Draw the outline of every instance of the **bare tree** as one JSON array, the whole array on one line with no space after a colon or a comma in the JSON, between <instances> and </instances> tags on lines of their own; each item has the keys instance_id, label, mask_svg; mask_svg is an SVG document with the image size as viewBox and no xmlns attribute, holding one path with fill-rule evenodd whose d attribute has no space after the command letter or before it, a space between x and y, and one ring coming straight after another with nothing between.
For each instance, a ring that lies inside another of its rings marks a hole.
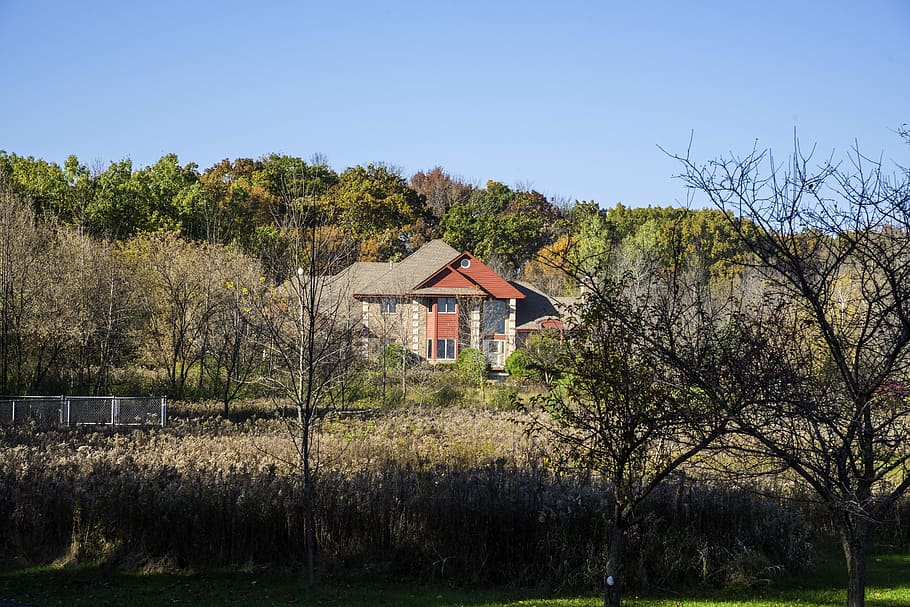
<instances>
[{"instance_id":1,"label":"bare tree","mask_svg":"<svg viewBox=\"0 0 910 607\"><path fill-rule=\"evenodd\" d=\"M259 379L270 391L280 409L289 400L295 412L295 417L286 418L298 460L292 463L303 477L305 532L308 580L314 582L315 524L313 503L314 441L315 427L331 401L331 392L346 374L352 354L351 342L359 317L355 315L344 275L338 273L353 261L356 248L351 240L321 222L317 206L305 197L288 199L281 230L286 245L283 256L287 280L281 285L268 287L260 292L256 308L267 364L266 373Z\"/></svg>"},{"instance_id":2,"label":"bare tree","mask_svg":"<svg viewBox=\"0 0 910 607\"><path fill-rule=\"evenodd\" d=\"M639 523L638 508L663 481L686 469L695 457L714 447L728 434L739 413L754 403L763 402L792 382L769 348L761 324L750 323L751 301L743 295L751 289L742 276L720 283L710 277L707 258L686 246L676 226L667 226L667 250L629 250L616 241L594 249L574 243L541 256L540 262L559 268L581 289L581 301L565 311L564 351L542 358L532 357L532 365L561 377L543 401L551 416L541 418L540 426L575 464L598 473L612 488L613 509L605 577L605 606L620 605L623 582L623 541L627 530Z\"/></svg>"},{"instance_id":3,"label":"bare tree","mask_svg":"<svg viewBox=\"0 0 910 607\"><path fill-rule=\"evenodd\" d=\"M378 338L377 351L368 353L370 357L379 362L382 400L386 401L389 382L389 372L396 369L400 374L401 401L406 403L407 393L407 379L408 371L415 361L415 354L410 350L412 330L411 326L412 302L405 298L389 296L370 301L371 312L378 307L378 314L370 314L369 329L371 339ZM407 287L400 281L395 281L398 293L406 293Z\"/></svg>"},{"instance_id":4,"label":"bare tree","mask_svg":"<svg viewBox=\"0 0 910 607\"><path fill-rule=\"evenodd\" d=\"M776 165L770 153L756 150L744 157L731 156L698 165L688 156L673 156L683 165L682 179L691 190L705 195L718 209L725 210L735 234L754 254L755 272L760 276L765 315L754 316L749 323L763 331L767 346L791 380L778 384L766 402L754 401L738 418L738 431L745 437L734 444L756 461L771 458L804 481L830 513L841 540L847 564L849 607L864 605L867 554L873 531L910 486L910 393L906 379L910 370L910 175L905 168L888 175L881 162L868 159L856 147L846 163L823 162L814 168L811 153L803 155L797 143L789 165Z\"/></svg>"}]
</instances>

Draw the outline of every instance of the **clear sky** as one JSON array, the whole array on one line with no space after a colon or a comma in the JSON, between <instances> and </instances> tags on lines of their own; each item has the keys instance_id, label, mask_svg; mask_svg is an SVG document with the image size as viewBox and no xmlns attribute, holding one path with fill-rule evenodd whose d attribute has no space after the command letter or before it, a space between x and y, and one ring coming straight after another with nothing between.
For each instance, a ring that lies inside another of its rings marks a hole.
<instances>
[{"instance_id":1,"label":"clear sky","mask_svg":"<svg viewBox=\"0 0 910 607\"><path fill-rule=\"evenodd\" d=\"M60 162L73 153L85 164L99 166L128 157L139 167L150 164L169 151L203 169L224 158L257 157L274 152L309 158L318 152L336 169L379 161L400 167L406 175L439 165L452 174L481 185L489 179L529 186L549 196L638 206L685 203L686 191L673 176L680 168L656 146L683 153L694 132L694 157L706 159L730 152L747 153L756 141L782 158L790 151L795 127L803 144L818 144L818 157L845 152L856 141L868 154L910 165L910 148L894 135L899 124L910 123L910 4L907 0L714 2L429 0L257 2L167 0L65 1L0 0L0 150Z\"/></svg>"}]
</instances>

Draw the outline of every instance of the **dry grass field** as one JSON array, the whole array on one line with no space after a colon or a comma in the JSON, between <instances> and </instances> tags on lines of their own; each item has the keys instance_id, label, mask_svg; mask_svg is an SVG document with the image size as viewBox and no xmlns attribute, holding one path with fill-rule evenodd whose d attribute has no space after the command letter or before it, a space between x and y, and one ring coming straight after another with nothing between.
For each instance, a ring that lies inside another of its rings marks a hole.
<instances>
[{"instance_id":1,"label":"dry grass field","mask_svg":"<svg viewBox=\"0 0 910 607\"><path fill-rule=\"evenodd\" d=\"M598 588L603 558L610 489L588 475L563 474L551 468L545 449L524 435L521 413L486 408L434 407L325 418L317 427L315 489L319 575L327 580L351 575L468 584L545 588L548 592ZM228 570L294 572L303 560L301 490L291 429L261 406L245 405L230 421L213 414L214 406L177 404L168 428L117 430L87 428L40 432L26 428L0 429L0 547L14 569L39 565L45 572L90 567L161 576ZM815 529L800 511L746 491L690 479L669 483L649 502L641 525L629 534L628 583L633 592L658 589L761 588L805 571L813 563Z\"/></svg>"}]
</instances>

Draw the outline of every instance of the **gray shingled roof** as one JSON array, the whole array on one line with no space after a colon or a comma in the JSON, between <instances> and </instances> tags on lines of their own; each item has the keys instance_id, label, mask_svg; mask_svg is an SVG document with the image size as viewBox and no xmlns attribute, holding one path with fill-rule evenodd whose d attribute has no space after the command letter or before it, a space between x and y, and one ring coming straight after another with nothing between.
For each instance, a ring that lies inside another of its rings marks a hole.
<instances>
[{"instance_id":1,"label":"gray shingled roof","mask_svg":"<svg viewBox=\"0 0 910 607\"><path fill-rule=\"evenodd\" d=\"M460 252L438 239L428 243L400 262L390 263L358 262L343 272L352 272L352 293L360 295L399 295L412 292L415 287L446 264L459 256Z\"/></svg>"},{"instance_id":2,"label":"gray shingled roof","mask_svg":"<svg viewBox=\"0 0 910 607\"><path fill-rule=\"evenodd\" d=\"M509 282L526 296L518 303L516 311L516 329L520 331L525 330L539 330L539 321L547 319L558 319L563 317L566 306L574 302L575 298L558 298L549 296L527 283L516 281Z\"/></svg>"},{"instance_id":3,"label":"gray shingled roof","mask_svg":"<svg viewBox=\"0 0 910 607\"><path fill-rule=\"evenodd\" d=\"M370 292L380 283L382 279L390 270L390 264L386 262L356 262L341 272L338 276L340 284L346 284L346 288L352 293L359 293Z\"/></svg>"}]
</instances>

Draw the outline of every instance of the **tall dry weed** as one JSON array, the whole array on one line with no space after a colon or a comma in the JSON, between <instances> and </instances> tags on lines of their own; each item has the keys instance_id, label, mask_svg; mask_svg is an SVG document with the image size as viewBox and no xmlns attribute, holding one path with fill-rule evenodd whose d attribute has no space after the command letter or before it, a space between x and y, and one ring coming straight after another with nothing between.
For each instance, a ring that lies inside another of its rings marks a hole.
<instances>
[{"instance_id":1,"label":"tall dry weed","mask_svg":"<svg viewBox=\"0 0 910 607\"><path fill-rule=\"evenodd\" d=\"M315 488L319 558L324 568L336 571L388 572L465 581L566 586L596 584L604 559L610 492L598 479L583 475L559 475L546 467L541 447L527 440L512 414L489 409L396 410L370 419L325 419L319 425ZM255 565L293 567L303 561L302 485L296 472L293 442L281 420L253 417L237 423L209 416L176 419L169 428L126 431L69 430L38 433L19 428L0 430L0 546L5 553L35 562L104 562L129 566L195 568ZM804 563L810 547L807 527L798 513L745 492L690 484L668 484L649 504L643 524L632 533L628 563L631 587L679 585L686 579L725 584L756 564L793 569Z\"/></svg>"}]
</instances>

